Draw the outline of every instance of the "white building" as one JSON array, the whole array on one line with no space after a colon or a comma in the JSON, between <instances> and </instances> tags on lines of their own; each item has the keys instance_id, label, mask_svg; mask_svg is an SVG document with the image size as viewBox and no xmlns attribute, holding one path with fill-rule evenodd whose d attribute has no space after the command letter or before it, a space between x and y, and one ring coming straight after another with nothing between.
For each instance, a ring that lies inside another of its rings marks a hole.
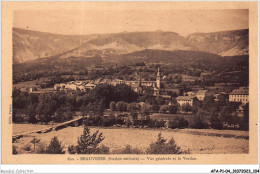
<instances>
[{"instance_id":1,"label":"white building","mask_svg":"<svg viewBox=\"0 0 260 174\"><path fill-rule=\"evenodd\" d=\"M240 103L245 104L249 102L249 96L248 87L241 87L238 89L233 90L230 94L229 92L229 102L242 102Z\"/></svg>"},{"instance_id":2,"label":"white building","mask_svg":"<svg viewBox=\"0 0 260 174\"><path fill-rule=\"evenodd\" d=\"M193 106L194 101L195 97L191 96L178 96L176 99L179 105L181 106L185 104L190 104L188 105Z\"/></svg>"},{"instance_id":3,"label":"white building","mask_svg":"<svg viewBox=\"0 0 260 174\"><path fill-rule=\"evenodd\" d=\"M196 97L197 97L199 101L203 101L206 95L207 91L208 90L200 90L196 93Z\"/></svg>"}]
</instances>

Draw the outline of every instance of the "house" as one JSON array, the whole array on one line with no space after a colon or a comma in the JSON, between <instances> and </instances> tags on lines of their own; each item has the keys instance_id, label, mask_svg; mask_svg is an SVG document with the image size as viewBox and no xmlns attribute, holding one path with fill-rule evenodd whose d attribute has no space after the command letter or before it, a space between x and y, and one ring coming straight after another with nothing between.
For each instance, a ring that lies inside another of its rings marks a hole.
<instances>
[{"instance_id":1,"label":"house","mask_svg":"<svg viewBox=\"0 0 260 174\"><path fill-rule=\"evenodd\" d=\"M94 84L89 83L85 85L85 88L88 89L93 89L97 86Z\"/></svg>"},{"instance_id":2,"label":"house","mask_svg":"<svg viewBox=\"0 0 260 174\"><path fill-rule=\"evenodd\" d=\"M37 91L37 87L30 87L29 90L30 93L34 92L32 91Z\"/></svg>"},{"instance_id":3,"label":"house","mask_svg":"<svg viewBox=\"0 0 260 174\"><path fill-rule=\"evenodd\" d=\"M230 93L229 94L229 102L242 102L240 103L245 104L249 102L249 94L248 87L240 87L239 89L235 89Z\"/></svg>"},{"instance_id":4,"label":"house","mask_svg":"<svg viewBox=\"0 0 260 174\"><path fill-rule=\"evenodd\" d=\"M185 96L196 97L196 93L192 91L188 91L190 92L186 92L185 95Z\"/></svg>"},{"instance_id":5,"label":"house","mask_svg":"<svg viewBox=\"0 0 260 174\"><path fill-rule=\"evenodd\" d=\"M74 84L74 82L70 82L66 84L65 88L68 89L73 90L77 90L77 86L78 85Z\"/></svg>"},{"instance_id":6,"label":"house","mask_svg":"<svg viewBox=\"0 0 260 174\"><path fill-rule=\"evenodd\" d=\"M78 85L80 86L77 86L77 89L81 91L86 91L86 87L82 85Z\"/></svg>"},{"instance_id":7,"label":"house","mask_svg":"<svg viewBox=\"0 0 260 174\"><path fill-rule=\"evenodd\" d=\"M203 101L206 95L207 91L208 90L200 90L196 93L196 97L197 97L199 101Z\"/></svg>"},{"instance_id":8,"label":"house","mask_svg":"<svg viewBox=\"0 0 260 174\"><path fill-rule=\"evenodd\" d=\"M59 91L61 89L60 84L55 84L54 86L54 90L57 91Z\"/></svg>"},{"instance_id":9,"label":"house","mask_svg":"<svg viewBox=\"0 0 260 174\"><path fill-rule=\"evenodd\" d=\"M235 112L236 116L241 117L245 116L244 115L244 105L242 104L240 105L239 106L236 110L236 114Z\"/></svg>"},{"instance_id":10,"label":"house","mask_svg":"<svg viewBox=\"0 0 260 174\"><path fill-rule=\"evenodd\" d=\"M188 105L193 106L194 100L196 97L192 96L178 96L176 99L176 100L180 106L184 105L185 104L190 104Z\"/></svg>"}]
</instances>

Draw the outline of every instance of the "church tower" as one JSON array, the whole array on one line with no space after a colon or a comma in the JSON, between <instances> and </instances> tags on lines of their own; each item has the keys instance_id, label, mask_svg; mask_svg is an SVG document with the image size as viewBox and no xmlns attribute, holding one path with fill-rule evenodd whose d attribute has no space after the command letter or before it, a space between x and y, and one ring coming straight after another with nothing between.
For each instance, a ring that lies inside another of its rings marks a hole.
<instances>
[{"instance_id":1,"label":"church tower","mask_svg":"<svg viewBox=\"0 0 260 174\"><path fill-rule=\"evenodd\" d=\"M158 67L158 70L156 80L156 85L159 90L160 88L160 69Z\"/></svg>"}]
</instances>

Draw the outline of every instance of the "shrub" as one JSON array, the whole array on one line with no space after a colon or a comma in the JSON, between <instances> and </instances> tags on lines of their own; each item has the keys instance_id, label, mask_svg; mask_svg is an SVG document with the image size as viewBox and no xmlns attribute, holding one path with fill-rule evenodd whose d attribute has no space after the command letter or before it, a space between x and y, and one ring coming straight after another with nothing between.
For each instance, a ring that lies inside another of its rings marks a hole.
<instances>
[{"instance_id":1,"label":"shrub","mask_svg":"<svg viewBox=\"0 0 260 174\"><path fill-rule=\"evenodd\" d=\"M46 144L44 143L38 143L36 147L36 152L37 154L41 154L46 153Z\"/></svg>"},{"instance_id":2,"label":"shrub","mask_svg":"<svg viewBox=\"0 0 260 174\"><path fill-rule=\"evenodd\" d=\"M173 129L178 128L182 129L188 127L188 121L186 120L182 117L177 117L172 121L170 121L168 127Z\"/></svg>"},{"instance_id":3,"label":"shrub","mask_svg":"<svg viewBox=\"0 0 260 174\"><path fill-rule=\"evenodd\" d=\"M181 107L181 110L185 112L191 112L192 111L192 107L187 103L185 105L184 103Z\"/></svg>"},{"instance_id":4,"label":"shrub","mask_svg":"<svg viewBox=\"0 0 260 174\"><path fill-rule=\"evenodd\" d=\"M143 154L143 153L140 149L136 148L131 147L133 146L128 145L127 144L123 150L122 149L122 154Z\"/></svg>"},{"instance_id":5,"label":"shrub","mask_svg":"<svg viewBox=\"0 0 260 174\"><path fill-rule=\"evenodd\" d=\"M76 154L77 153L76 148L76 146L72 145L68 147L68 150L69 154Z\"/></svg>"},{"instance_id":6,"label":"shrub","mask_svg":"<svg viewBox=\"0 0 260 174\"><path fill-rule=\"evenodd\" d=\"M83 125L90 126L102 126L103 122L103 117L99 116L91 116L89 117L84 119L83 123L85 124Z\"/></svg>"},{"instance_id":7,"label":"shrub","mask_svg":"<svg viewBox=\"0 0 260 174\"><path fill-rule=\"evenodd\" d=\"M106 146L102 144L99 148L98 146L97 149L96 154L109 154L109 150L110 152L109 147Z\"/></svg>"},{"instance_id":8,"label":"shrub","mask_svg":"<svg viewBox=\"0 0 260 174\"><path fill-rule=\"evenodd\" d=\"M71 154L75 153L80 154L95 154L104 153L108 151L109 151L109 149L104 147L105 146L98 147L98 146L104 139L103 135L102 133L98 134L100 132L98 131L97 131L93 134L91 136L89 128L86 126L84 126L83 134L78 138L77 145L75 146L69 146L68 149L69 153Z\"/></svg>"},{"instance_id":9,"label":"shrub","mask_svg":"<svg viewBox=\"0 0 260 174\"><path fill-rule=\"evenodd\" d=\"M174 114L176 114L178 110L178 105L169 105L168 107L169 113Z\"/></svg>"},{"instance_id":10,"label":"shrub","mask_svg":"<svg viewBox=\"0 0 260 174\"><path fill-rule=\"evenodd\" d=\"M166 122L162 120L159 121L155 119L156 120L151 119L150 120L149 119L145 125L146 126L150 128L158 128L165 127L165 124Z\"/></svg>"},{"instance_id":11,"label":"shrub","mask_svg":"<svg viewBox=\"0 0 260 174\"><path fill-rule=\"evenodd\" d=\"M111 111L115 111L116 109L116 104L113 100L111 103L110 101L110 109Z\"/></svg>"},{"instance_id":12,"label":"shrub","mask_svg":"<svg viewBox=\"0 0 260 174\"><path fill-rule=\"evenodd\" d=\"M17 153L18 155L17 148L17 147L13 145L12 148L12 154L16 155Z\"/></svg>"},{"instance_id":13,"label":"shrub","mask_svg":"<svg viewBox=\"0 0 260 174\"><path fill-rule=\"evenodd\" d=\"M112 151L112 154L143 154L145 153L141 150L137 148L134 148L130 145L126 145L124 148L120 149L116 149Z\"/></svg>"},{"instance_id":14,"label":"shrub","mask_svg":"<svg viewBox=\"0 0 260 174\"><path fill-rule=\"evenodd\" d=\"M170 141L166 142L167 140L162 137L161 132L160 134L159 132L157 141L150 144L150 147L146 150L147 154L179 154L186 153L188 152L183 152L180 147L176 145L174 140L172 137Z\"/></svg>"},{"instance_id":15,"label":"shrub","mask_svg":"<svg viewBox=\"0 0 260 174\"><path fill-rule=\"evenodd\" d=\"M61 146L61 143L56 136L54 136L51 141L49 145L46 150L46 153L51 154L64 154L65 152L65 150L64 152Z\"/></svg>"},{"instance_id":16,"label":"shrub","mask_svg":"<svg viewBox=\"0 0 260 174\"><path fill-rule=\"evenodd\" d=\"M167 114L165 113L176 114L178 110L178 106L176 105L162 105L160 108L159 112L162 113Z\"/></svg>"},{"instance_id":17,"label":"shrub","mask_svg":"<svg viewBox=\"0 0 260 174\"><path fill-rule=\"evenodd\" d=\"M102 126L106 127L113 126L115 123L116 125L116 120L114 116L108 116L110 117L106 117L102 118Z\"/></svg>"},{"instance_id":18,"label":"shrub","mask_svg":"<svg viewBox=\"0 0 260 174\"><path fill-rule=\"evenodd\" d=\"M22 149L26 151L31 151L32 149L32 144L31 143L27 143Z\"/></svg>"},{"instance_id":19,"label":"shrub","mask_svg":"<svg viewBox=\"0 0 260 174\"><path fill-rule=\"evenodd\" d=\"M204 122L203 117L199 116L195 116L194 118L190 123L189 127L197 129L203 129L208 128L208 124Z\"/></svg>"},{"instance_id":20,"label":"shrub","mask_svg":"<svg viewBox=\"0 0 260 174\"><path fill-rule=\"evenodd\" d=\"M132 124L133 123L129 120L131 119L127 119L125 123L125 125L129 128Z\"/></svg>"},{"instance_id":21,"label":"shrub","mask_svg":"<svg viewBox=\"0 0 260 174\"><path fill-rule=\"evenodd\" d=\"M162 105L159 110L159 113L167 113L168 109L168 105Z\"/></svg>"},{"instance_id":22,"label":"shrub","mask_svg":"<svg viewBox=\"0 0 260 174\"><path fill-rule=\"evenodd\" d=\"M211 123L211 127L215 129L223 129L223 124L219 118L214 116L211 116L211 121L210 119Z\"/></svg>"},{"instance_id":23,"label":"shrub","mask_svg":"<svg viewBox=\"0 0 260 174\"><path fill-rule=\"evenodd\" d=\"M200 111L199 109L196 115L190 123L189 127L190 126L192 128L199 129L203 129L208 128L209 125L208 124L205 120L204 118L208 116L206 115L211 115L208 112L200 109Z\"/></svg>"},{"instance_id":24,"label":"shrub","mask_svg":"<svg viewBox=\"0 0 260 174\"><path fill-rule=\"evenodd\" d=\"M123 111L127 111L127 104L124 102L120 101L116 103L116 107L118 111L122 112Z\"/></svg>"}]
</instances>

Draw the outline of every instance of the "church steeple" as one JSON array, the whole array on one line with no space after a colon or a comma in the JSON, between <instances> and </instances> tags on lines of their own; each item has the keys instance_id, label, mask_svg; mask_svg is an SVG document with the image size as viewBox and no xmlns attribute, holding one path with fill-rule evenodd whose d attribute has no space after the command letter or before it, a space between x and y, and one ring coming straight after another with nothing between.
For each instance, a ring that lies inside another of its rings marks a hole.
<instances>
[{"instance_id":1,"label":"church steeple","mask_svg":"<svg viewBox=\"0 0 260 174\"><path fill-rule=\"evenodd\" d=\"M157 88L160 89L160 69L158 67L158 70L156 80Z\"/></svg>"},{"instance_id":2,"label":"church steeple","mask_svg":"<svg viewBox=\"0 0 260 174\"><path fill-rule=\"evenodd\" d=\"M160 77L160 68L158 67L157 77Z\"/></svg>"}]
</instances>

